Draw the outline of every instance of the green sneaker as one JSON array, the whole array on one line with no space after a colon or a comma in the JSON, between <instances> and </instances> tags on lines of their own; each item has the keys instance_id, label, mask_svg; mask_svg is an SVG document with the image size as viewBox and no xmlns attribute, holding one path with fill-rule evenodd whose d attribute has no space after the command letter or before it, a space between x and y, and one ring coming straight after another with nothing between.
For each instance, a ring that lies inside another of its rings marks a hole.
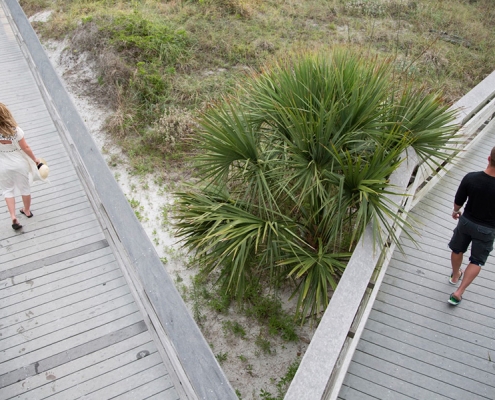
<instances>
[{"instance_id":1,"label":"green sneaker","mask_svg":"<svg viewBox=\"0 0 495 400\"><path fill-rule=\"evenodd\" d=\"M452 292L448 301L449 304L456 306L462 301L462 297L459 299L456 298Z\"/></svg>"}]
</instances>

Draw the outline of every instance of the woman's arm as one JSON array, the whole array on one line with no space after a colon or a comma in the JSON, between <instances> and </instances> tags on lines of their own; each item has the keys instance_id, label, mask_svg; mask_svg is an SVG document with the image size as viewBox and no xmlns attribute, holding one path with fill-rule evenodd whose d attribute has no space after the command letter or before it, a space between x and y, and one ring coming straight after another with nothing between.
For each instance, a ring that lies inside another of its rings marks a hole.
<instances>
[{"instance_id":1,"label":"woman's arm","mask_svg":"<svg viewBox=\"0 0 495 400\"><path fill-rule=\"evenodd\" d=\"M37 158L35 156L29 145L27 143L25 139L26 138L23 138L18 142L21 148L36 164L37 166L40 162L41 161Z\"/></svg>"}]
</instances>

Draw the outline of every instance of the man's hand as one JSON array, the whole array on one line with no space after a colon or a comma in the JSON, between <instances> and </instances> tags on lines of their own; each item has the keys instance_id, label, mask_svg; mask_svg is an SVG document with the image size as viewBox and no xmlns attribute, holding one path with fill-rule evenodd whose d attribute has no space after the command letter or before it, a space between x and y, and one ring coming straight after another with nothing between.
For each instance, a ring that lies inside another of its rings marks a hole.
<instances>
[{"instance_id":1,"label":"man's hand","mask_svg":"<svg viewBox=\"0 0 495 400\"><path fill-rule=\"evenodd\" d=\"M462 214L463 213L459 210L457 210L456 212L455 207L452 212L452 217L454 220L458 220L459 218Z\"/></svg>"}]
</instances>

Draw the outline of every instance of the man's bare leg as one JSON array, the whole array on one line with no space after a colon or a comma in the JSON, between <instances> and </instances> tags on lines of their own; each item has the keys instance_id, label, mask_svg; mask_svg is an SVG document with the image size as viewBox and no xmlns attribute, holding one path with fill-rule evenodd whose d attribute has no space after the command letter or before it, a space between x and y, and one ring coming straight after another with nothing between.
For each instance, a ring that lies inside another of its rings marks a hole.
<instances>
[{"instance_id":1,"label":"man's bare leg","mask_svg":"<svg viewBox=\"0 0 495 400\"><path fill-rule=\"evenodd\" d=\"M478 264L469 263L466 269L465 269L463 278L460 285L457 290L453 293L453 295L456 299L460 300L463 294L466 289L472 282L477 276L481 270L481 268Z\"/></svg>"},{"instance_id":2,"label":"man's bare leg","mask_svg":"<svg viewBox=\"0 0 495 400\"><path fill-rule=\"evenodd\" d=\"M453 283L457 283L461 275L461 271L460 268L462 264L463 258L463 253L456 253L452 252L451 255L452 275L452 281Z\"/></svg>"}]
</instances>

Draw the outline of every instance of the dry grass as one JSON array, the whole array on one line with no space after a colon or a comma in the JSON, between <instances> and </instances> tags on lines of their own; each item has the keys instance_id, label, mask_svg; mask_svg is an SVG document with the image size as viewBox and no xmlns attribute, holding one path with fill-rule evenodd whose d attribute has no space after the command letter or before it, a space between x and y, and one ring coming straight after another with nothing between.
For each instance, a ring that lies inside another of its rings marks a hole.
<instances>
[{"instance_id":1,"label":"dry grass","mask_svg":"<svg viewBox=\"0 0 495 400\"><path fill-rule=\"evenodd\" d=\"M433 89L445 89L447 99L454 100L460 95L459 88L464 92L490 72L494 56L495 33L493 28L495 16L487 0L470 3L463 1L389 0L329 0L289 1L231 0L171 1L164 3L150 0L138 3L96 1L50 2L46 0L26 0L21 2L29 14L50 7L58 10L42 31L46 35L59 37L63 34L71 34L73 46L82 51L94 51L101 55L111 53L112 49L101 23L81 23L102 17L109 26L117 13L137 11L152 19L159 16L161 22L174 30L184 28L191 42L186 50L192 52L181 58L173 67L180 79L190 83L183 94L177 86L171 91L168 103L193 108L208 99L221 96L227 88L221 84L215 85L218 89L212 93L211 81L202 87L202 74L198 72L223 68L236 73L233 68L240 65L256 69L273 59L306 49L318 49L324 53L336 43L344 43L361 51L366 50L415 62L409 73L410 79L425 82ZM106 80L129 81L128 66L116 61L116 55L101 58L102 75ZM187 93L191 86L196 86L195 94ZM457 42L448 42L449 38L458 38ZM456 73L451 73L454 65Z\"/></svg>"}]
</instances>

